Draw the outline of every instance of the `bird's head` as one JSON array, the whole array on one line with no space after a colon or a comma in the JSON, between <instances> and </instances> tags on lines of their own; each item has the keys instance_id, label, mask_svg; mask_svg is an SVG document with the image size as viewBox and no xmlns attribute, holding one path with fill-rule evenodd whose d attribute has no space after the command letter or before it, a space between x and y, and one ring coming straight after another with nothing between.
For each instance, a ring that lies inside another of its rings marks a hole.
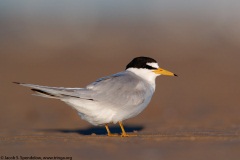
<instances>
[{"instance_id":1,"label":"bird's head","mask_svg":"<svg viewBox=\"0 0 240 160\"><path fill-rule=\"evenodd\" d=\"M126 66L126 70L130 71L143 78L144 79L151 81L155 80L156 77L160 75L171 76L177 76L177 75L171 72L164 69L160 68L157 62L157 61L152 58L146 57L136 57Z\"/></svg>"}]
</instances>

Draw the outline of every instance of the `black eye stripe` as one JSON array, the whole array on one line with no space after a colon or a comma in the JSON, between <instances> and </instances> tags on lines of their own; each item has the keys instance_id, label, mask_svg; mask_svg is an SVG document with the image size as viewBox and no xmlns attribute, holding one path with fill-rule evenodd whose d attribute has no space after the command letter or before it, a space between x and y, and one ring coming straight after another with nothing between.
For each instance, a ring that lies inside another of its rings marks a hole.
<instances>
[{"instance_id":1,"label":"black eye stripe","mask_svg":"<svg viewBox=\"0 0 240 160\"><path fill-rule=\"evenodd\" d=\"M152 69L157 69L157 68L147 65L143 68L154 70Z\"/></svg>"}]
</instances>

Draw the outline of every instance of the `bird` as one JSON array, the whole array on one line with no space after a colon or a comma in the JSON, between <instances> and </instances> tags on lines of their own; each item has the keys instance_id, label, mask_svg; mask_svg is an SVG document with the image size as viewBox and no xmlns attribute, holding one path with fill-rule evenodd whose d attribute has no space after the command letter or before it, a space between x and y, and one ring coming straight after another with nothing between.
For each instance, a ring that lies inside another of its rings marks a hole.
<instances>
[{"instance_id":1,"label":"bird","mask_svg":"<svg viewBox=\"0 0 240 160\"><path fill-rule=\"evenodd\" d=\"M76 88L54 87L45 86L16 82L12 82L27 87L30 87L34 93L33 95L61 100L72 107L77 111L79 116L84 120L95 126L105 126L107 132L107 136L119 136L124 137L135 136L137 135L127 134L125 130L122 122L127 119L132 118L136 116L144 110L148 105L155 91L156 85L155 81L156 77L161 75L172 76L178 76L171 72L164 69L160 68L156 60L152 58L148 57L141 56L133 59L127 65L124 71L97 79L96 81L91 83L84 88ZM108 126L111 123L118 123L121 129L121 134L112 134Z\"/></svg>"}]
</instances>

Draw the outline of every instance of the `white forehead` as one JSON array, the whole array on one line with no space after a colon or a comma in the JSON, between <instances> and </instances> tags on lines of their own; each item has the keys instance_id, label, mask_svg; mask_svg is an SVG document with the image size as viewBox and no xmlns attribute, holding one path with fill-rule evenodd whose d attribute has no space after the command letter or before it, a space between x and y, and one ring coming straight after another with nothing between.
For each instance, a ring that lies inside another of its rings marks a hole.
<instances>
[{"instance_id":1,"label":"white forehead","mask_svg":"<svg viewBox=\"0 0 240 160\"><path fill-rule=\"evenodd\" d=\"M148 65L155 68L159 68L158 64L154 62L150 62L152 63L145 63Z\"/></svg>"}]
</instances>

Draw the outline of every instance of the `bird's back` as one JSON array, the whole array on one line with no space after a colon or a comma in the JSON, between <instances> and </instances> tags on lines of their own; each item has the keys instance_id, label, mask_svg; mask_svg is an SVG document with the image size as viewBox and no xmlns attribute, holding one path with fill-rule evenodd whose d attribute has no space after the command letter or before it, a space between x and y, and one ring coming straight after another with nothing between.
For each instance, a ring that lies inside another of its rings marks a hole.
<instances>
[{"instance_id":1,"label":"bird's back","mask_svg":"<svg viewBox=\"0 0 240 160\"><path fill-rule=\"evenodd\" d=\"M87 86L86 88L90 90L91 90L93 100L109 103L115 105L117 106L115 107L120 107L124 108L126 106L137 105L143 102L146 97L147 94L152 94L147 92L153 92L153 90L149 84L133 73L128 71L124 71L110 76L104 77Z\"/></svg>"}]
</instances>

